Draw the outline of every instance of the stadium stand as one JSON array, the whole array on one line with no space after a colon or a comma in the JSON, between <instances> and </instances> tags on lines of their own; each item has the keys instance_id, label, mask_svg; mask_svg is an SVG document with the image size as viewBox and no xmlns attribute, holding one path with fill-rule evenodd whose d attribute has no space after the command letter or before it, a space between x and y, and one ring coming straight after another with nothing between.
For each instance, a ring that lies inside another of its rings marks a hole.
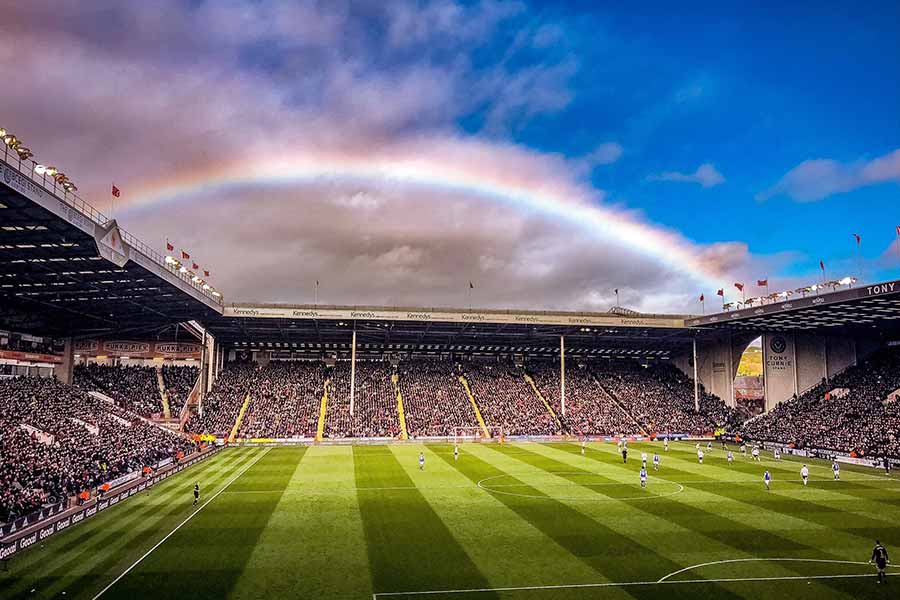
<instances>
[{"instance_id":1,"label":"stadium stand","mask_svg":"<svg viewBox=\"0 0 900 600\"><path fill-rule=\"evenodd\" d=\"M375 438L395 437L399 435L399 420L396 404L396 398L391 380L392 368L389 363L379 361L375 362L361 361L357 362L355 378L354 415L350 416L350 389L351 371L349 362L340 361L331 369L328 406L324 433L325 437L334 438L366 437Z\"/></svg>"},{"instance_id":2,"label":"stadium stand","mask_svg":"<svg viewBox=\"0 0 900 600\"><path fill-rule=\"evenodd\" d=\"M168 395L171 414L176 417L181 411L199 376L199 368L188 366L163 366L161 370Z\"/></svg>"},{"instance_id":3,"label":"stadium stand","mask_svg":"<svg viewBox=\"0 0 900 600\"><path fill-rule=\"evenodd\" d=\"M77 387L64 385L51 378L20 377L0 381L0 523L12 520L106 482L189 449L192 444L180 436L143 421L131 412L93 397Z\"/></svg>"},{"instance_id":4,"label":"stadium stand","mask_svg":"<svg viewBox=\"0 0 900 600\"><path fill-rule=\"evenodd\" d=\"M890 395L900 388L900 351L896 348L887 348L876 353L863 363L849 368L828 381L824 381L797 398L781 403L768 413L746 423L742 430L743 436L754 440L792 443L799 448L813 448L845 452L854 452L861 456L900 456L900 402L887 400Z\"/></svg>"},{"instance_id":5,"label":"stadium stand","mask_svg":"<svg viewBox=\"0 0 900 600\"><path fill-rule=\"evenodd\" d=\"M238 414L247 394L253 389L258 379L259 369L255 363L243 363L229 363L219 376L203 403L202 415L196 414L191 417L186 425L187 430L194 433L227 436L235 423Z\"/></svg>"},{"instance_id":6,"label":"stadium stand","mask_svg":"<svg viewBox=\"0 0 900 600\"><path fill-rule=\"evenodd\" d=\"M322 396L325 377L325 366L319 361L273 361L256 372L257 385L251 391L251 400L238 435L247 438L271 437L280 438L314 437L316 433L320 400Z\"/></svg>"},{"instance_id":7,"label":"stadium stand","mask_svg":"<svg viewBox=\"0 0 900 600\"><path fill-rule=\"evenodd\" d=\"M462 365L464 374L474 395L487 425L501 427L505 435L550 435L561 433L556 421L525 380L523 371L510 365L500 363L484 364L473 362Z\"/></svg>"},{"instance_id":8,"label":"stadium stand","mask_svg":"<svg viewBox=\"0 0 900 600\"><path fill-rule=\"evenodd\" d=\"M454 363L447 361L422 359L402 362L398 369L400 390L403 397L408 432L411 437L434 436L452 437L460 428L473 429L479 426L470 402L458 380Z\"/></svg>"},{"instance_id":9,"label":"stadium stand","mask_svg":"<svg viewBox=\"0 0 900 600\"><path fill-rule=\"evenodd\" d=\"M154 367L102 365L93 363L82 365L77 365L74 372L76 385L87 391L98 391L112 398L119 406L148 418L160 415L163 409Z\"/></svg>"},{"instance_id":10,"label":"stadium stand","mask_svg":"<svg viewBox=\"0 0 900 600\"><path fill-rule=\"evenodd\" d=\"M566 411L564 420L573 435L602 435L639 433L640 429L632 417L625 412L597 383L589 367L585 365L574 366L566 371ZM560 399L560 372L558 364L539 362L529 363L528 369L541 393L559 416L563 413Z\"/></svg>"}]
</instances>

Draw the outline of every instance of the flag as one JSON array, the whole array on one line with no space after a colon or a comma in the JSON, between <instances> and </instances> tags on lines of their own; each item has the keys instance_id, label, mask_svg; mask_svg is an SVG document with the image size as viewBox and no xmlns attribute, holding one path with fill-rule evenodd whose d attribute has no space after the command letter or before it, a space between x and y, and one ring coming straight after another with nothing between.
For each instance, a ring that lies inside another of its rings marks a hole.
<instances>
[{"instance_id":1,"label":"flag","mask_svg":"<svg viewBox=\"0 0 900 600\"><path fill-rule=\"evenodd\" d=\"M899 237L900 235L900 225L897 225L896 228L896 232Z\"/></svg>"},{"instance_id":2,"label":"flag","mask_svg":"<svg viewBox=\"0 0 900 600\"><path fill-rule=\"evenodd\" d=\"M190 255L187 252L182 249L181 253L182 257L182 259L190 259Z\"/></svg>"},{"instance_id":3,"label":"flag","mask_svg":"<svg viewBox=\"0 0 900 600\"><path fill-rule=\"evenodd\" d=\"M743 291L744 289L744 284L739 282L735 282L734 285L734 287L738 289L739 291Z\"/></svg>"},{"instance_id":4,"label":"flag","mask_svg":"<svg viewBox=\"0 0 900 600\"><path fill-rule=\"evenodd\" d=\"M701 303L704 302L705 298L704 294L702 294L699 296L699 300Z\"/></svg>"},{"instance_id":5,"label":"flag","mask_svg":"<svg viewBox=\"0 0 900 600\"><path fill-rule=\"evenodd\" d=\"M315 282L317 287L319 286L319 280L315 280L317 281Z\"/></svg>"},{"instance_id":6,"label":"flag","mask_svg":"<svg viewBox=\"0 0 900 600\"><path fill-rule=\"evenodd\" d=\"M196 271L197 270L201 267L195 262L192 262L192 269Z\"/></svg>"},{"instance_id":7,"label":"flag","mask_svg":"<svg viewBox=\"0 0 900 600\"><path fill-rule=\"evenodd\" d=\"M724 289L720 289L717 291L717 295L723 297L724 299Z\"/></svg>"},{"instance_id":8,"label":"flag","mask_svg":"<svg viewBox=\"0 0 900 600\"><path fill-rule=\"evenodd\" d=\"M757 286L760 287L768 287L768 281L767 279L757 280Z\"/></svg>"},{"instance_id":9,"label":"flag","mask_svg":"<svg viewBox=\"0 0 900 600\"><path fill-rule=\"evenodd\" d=\"M117 189L117 186L113 184L111 190L111 192L112 196L117 198L120 197L120 191L118 187Z\"/></svg>"},{"instance_id":10,"label":"flag","mask_svg":"<svg viewBox=\"0 0 900 600\"><path fill-rule=\"evenodd\" d=\"M204 276L208 278L209 276L210 278L210 272L208 270L204 270Z\"/></svg>"},{"instance_id":11,"label":"flag","mask_svg":"<svg viewBox=\"0 0 900 600\"><path fill-rule=\"evenodd\" d=\"M857 245L860 245L861 241L861 237L859 234L855 233L852 234L856 241Z\"/></svg>"},{"instance_id":12,"label":"flag","mask_svg":"<svg viewBox=\"0 0 900 600\"><path fill-rule=\"evenodd\" d=\"M469 287L470 289L474 289L474 287L475 287L471 281L467 282L469 283Z\"/></svg>"},{"instance_id":13,"label":"flag","mask_svg":"<svg viewBox=\"0 0 900 600\"><path fill-rule=\"evenodd\" d=\"M820 268L823 272L825 271L825 267L823 259L822 261L821 259L819 264Z\"/></svg>"},{"instance_id":14,"label":"flag","mask_svg":"<svg viewBox=\"0 0 900 600\"><path fill-rule=\"evenodd\" d=\"M172 252L174 251L174 247L167 239L166 244L166 249L168 252Z\"/></svg>"}]
</instances>

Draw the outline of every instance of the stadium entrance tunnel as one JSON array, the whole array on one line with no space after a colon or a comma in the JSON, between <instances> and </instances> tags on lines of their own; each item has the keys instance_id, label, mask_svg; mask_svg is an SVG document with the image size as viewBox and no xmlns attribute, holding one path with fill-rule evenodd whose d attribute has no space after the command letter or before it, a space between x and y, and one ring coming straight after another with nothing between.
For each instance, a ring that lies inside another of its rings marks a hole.
<instances>
[{"instance_id":1,"label":"stadium entrance tunnel","mask_svg":"<svg viewBox=\"0 0 900 600\"><path fill-rule=\"evenodd\" d=\"M641 487L638 479L629 482L611 481L606 477L598 474L581 472L546 472L540 473L531 472L519 474L505 474L488 477L477 482L478 487L490 493L542 500L586 502L641 501L673 496L684 491L684 487L680 484L650 476L645 487Z\"/></svg>"}]
</instances>

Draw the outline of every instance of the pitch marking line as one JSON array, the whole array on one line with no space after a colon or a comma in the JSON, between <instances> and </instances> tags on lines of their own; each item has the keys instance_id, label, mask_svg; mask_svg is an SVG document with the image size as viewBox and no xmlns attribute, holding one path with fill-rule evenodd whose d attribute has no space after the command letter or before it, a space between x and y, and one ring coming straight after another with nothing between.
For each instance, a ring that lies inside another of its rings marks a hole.
<instances>
[{"instance_id":1,"label":"pitch marking line","mask_svg":"<svg viewBox=\"0 0 900 600\"><path fill-rule=\"evenodd\" d=\"M508 587L490 588L480 588L449 590L437 590L372 593L373 600L383 597L416 596L423 595L440 595L530 591L596 588L627 587L690 584L759 582L806 580L850 579L857 578L875 578L876 574L840 574L836 575L796 576L762 577L679 580L594 583L582 584ZM887 576L896 576L900 573L887 573Z\"/></svg>"},{"instance_id":2,"label":"pitch marking line","mask_svg":"<svg viewBox=\"0 0 900 600\"><path fill-rule=\"evenodd\" d=\"M685 572L704 567L722 564L726 564L750 562L794 562L817 563L864 565L868 565L871 563L865 562L836 560L828 559L792 558L740 558L715 561L693 565L673 572L666 575L657 581L657 583L664 583L671 578Z\"/></svg>"},{"instance_id":3,"label":"pitch marking line","mask_svg":"<svg viewBox=\"0 0 900 600\"><path fill-rule=\"evenodd\" d=\"M224 487L202 504L158 542L139 558L92 598L92 600L98 599L161 545L221 494L235 481L243 475L247 470L253 466L272 449L268 447L264 452L240 469L240 471L225 483Z\"/></svg>"},{"instance_id":4,"label":"pitch marking line","mask_svg":"<svg viewBox=\"0 0 900 600\"><path fill-rule=\"evenodd\" d=\"M678 489L667 493L626 497L595 497L591 496L565 497L518 493L501 490L500 487L534 487L527 483L513 484L500 484L492 486L482 484L490 481L514 476L510 474L503 474L482 479L475 484L481 489L490 493L544 500L569 500L595 502L626 501L656 499L675 495L683 492L685 488L680 484L660 479L663 485L676 485ZM546 484L546 487L570 487L574 488L610 485L634 487L635 484L623 482L607 482L591 484L580 484L573 482L566 483L554 483ZM548 476L584 476L599 475L594 473L568 472L546 472ZM545 487L542 483L537 489Z\"/></svg>"}]
</instances>

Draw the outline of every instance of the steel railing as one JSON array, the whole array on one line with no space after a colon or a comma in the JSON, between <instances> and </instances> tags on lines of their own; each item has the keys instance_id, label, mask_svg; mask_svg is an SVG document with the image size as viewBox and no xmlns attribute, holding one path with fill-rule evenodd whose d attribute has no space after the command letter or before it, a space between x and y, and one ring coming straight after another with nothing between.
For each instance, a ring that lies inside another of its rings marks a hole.
<instances>
[{"instance_id":1,"label":"steel railing","mask_svg":"<svg viewBox=\"0 0 900 600\"><path fill-rule=\"evenodd\" d=\"M111 220L105 214L96 209L75 193L67 190L53 177L46 174L38 175L34 169L38 163L32 159L21 160L17 153L3 143L3 159L6 165L14 169L19 173L69 207L100 226L104 226ZM221 295L217 296L210 290L203 289L202 285L195 282L189 274L183 273L176 267L166 262L162 254L124 229L119 226L119 231L124 241L131 247L137 250L208 298L219 305L224 305L224 301Z\"/></svg>"}]
</instances>

